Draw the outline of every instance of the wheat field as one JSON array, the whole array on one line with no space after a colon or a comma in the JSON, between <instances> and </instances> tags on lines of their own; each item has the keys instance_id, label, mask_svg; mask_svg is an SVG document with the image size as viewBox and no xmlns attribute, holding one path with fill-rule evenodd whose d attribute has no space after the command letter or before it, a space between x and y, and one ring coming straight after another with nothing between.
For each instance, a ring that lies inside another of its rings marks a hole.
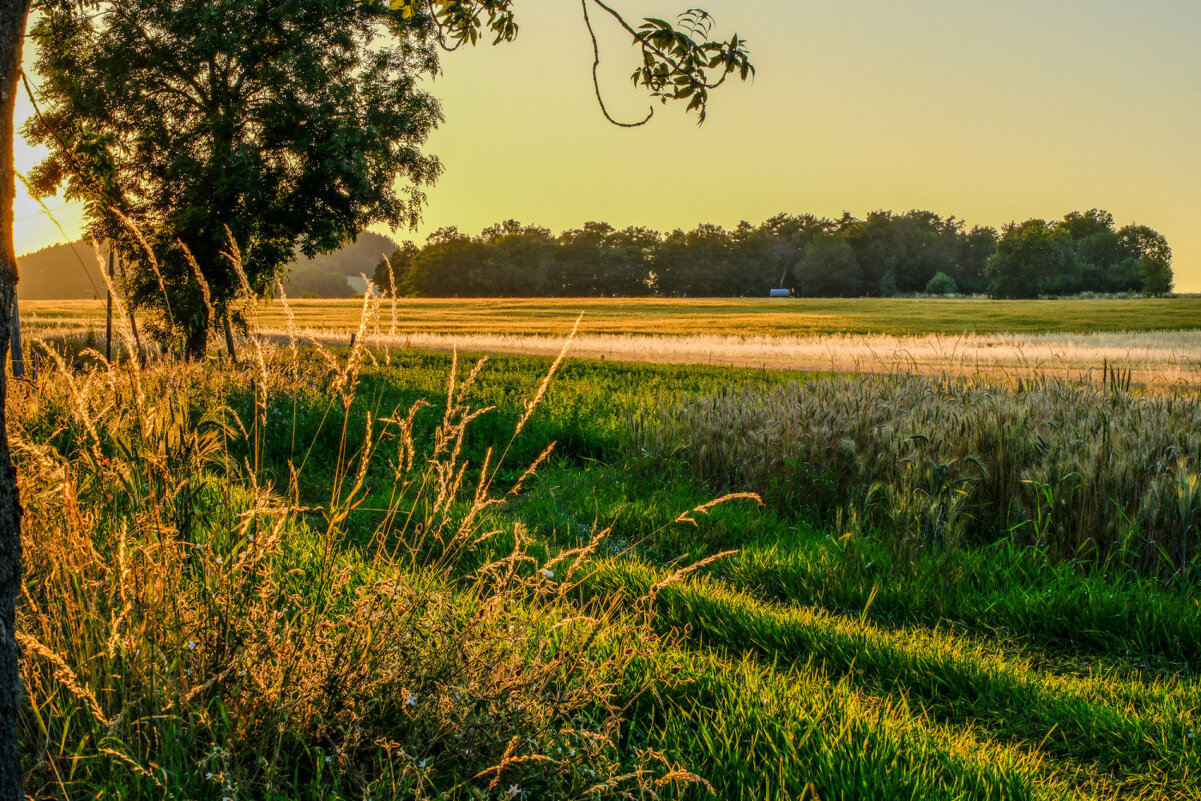
<instances>
[{"instance_id":1,"label":"wheat field","mask_svg":"<svg viewBox=\"0 0 1201 801\"><path fill-rule=\"evenodd\" d=\"M411 300L381 303L368 329L371 345L432 351L554 355L578 316L580 329L572 348L573 357L668 364L693 364L844 373L894 373L899 371L939 375L1048 376L1089 381L1103 378L1107 369L1118 367L1143 386L1201 386L1201 298L1180 298L1161 301L1130 300L1009 302L857 299L785 301L781 306L758 300ZM257 322L261 335L282 342L297 334L301 342L343 346L359 328L363 301L290 301L291 321L279 302L262 304ZM103 306L98 302L27 302L23 315L29 338L103 337Z\"/></svg>"}]
</instances>

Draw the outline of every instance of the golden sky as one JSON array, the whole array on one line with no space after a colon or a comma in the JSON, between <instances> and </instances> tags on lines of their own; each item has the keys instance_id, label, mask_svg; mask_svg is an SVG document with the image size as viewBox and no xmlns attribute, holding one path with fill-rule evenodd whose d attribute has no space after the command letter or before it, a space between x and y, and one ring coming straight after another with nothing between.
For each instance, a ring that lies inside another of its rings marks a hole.
<instances>
[{"instance_id":1,"label":"golden sky","mask_svg":"<svg viewBox=\"0 0 1201 801\"><path fill-rule=\"evenodd\" d=\"M720 31L748 38L759 73L753 83L717 90L704 127L672 107L660 108L651 124L636 130L615 129L600 117L590 82L591 46L576 1L515 0L522 29L517 43L447 54L433 90L443 101L447 120L428 145L446 165L419 230L392 234L419 241L438 226L453 225L472 233L507 217L559 231L592 220L666 230L709 222L732 226L744 219L756 223L779 212L863 215L872 210L921 208L990 226L1098 207L1110 210L1120 225L1136 221L1164 232L1174 250L1177 291L1201 291L1201 52L1201 3L1189 0L845 0L836 3L712 0L697 3L716 15ZM593 17L604 33L605 93L614 115L638 119L648 102L628 81L636 55L604 19ZM60 241L63 235L23 196L16 207L18 253ZM617 5L631 17L673 15L688 3L624 1ZM70 236L77 234L78 210L48 201ZM34 164L37 155L18 141L18 169Z\"/></svg>"}]
</instances>

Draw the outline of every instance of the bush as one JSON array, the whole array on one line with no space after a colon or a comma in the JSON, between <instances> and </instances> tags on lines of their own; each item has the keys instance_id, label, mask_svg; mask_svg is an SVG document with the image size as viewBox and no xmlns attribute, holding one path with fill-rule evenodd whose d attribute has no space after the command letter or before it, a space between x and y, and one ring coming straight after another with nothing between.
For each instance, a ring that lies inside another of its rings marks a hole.
<instances>
[{"instance_id":1,"label":"bush","mask_svg":"<svg viewBox=\"0 0 1201 801\"><path fill-rule=\"evenodd\" d=\"M931 279L925 288L925 294L940 296L957 294L958 288L953 278L943 272L937 272Z\"/></svg>"}]
</instances>

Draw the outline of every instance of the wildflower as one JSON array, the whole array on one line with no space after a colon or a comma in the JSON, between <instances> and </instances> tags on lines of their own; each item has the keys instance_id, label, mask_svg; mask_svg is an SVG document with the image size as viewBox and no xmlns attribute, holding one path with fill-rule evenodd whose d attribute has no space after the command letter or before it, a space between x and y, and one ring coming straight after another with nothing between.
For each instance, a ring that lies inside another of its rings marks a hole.
<instances>
[{"instance_id":1,"label":"wildflower","mask_svg":"<svg viewBox=\"0 0 1201 801\"><path fill-rule=\"evenodd\" d=\"M198 644L195 640L189 640L187 643L187 648L194 651Z\"/></svg>"},{"instance_id":2,"label":"wildflower","mask_svg":"<svg viewBox=\"0 0 1201 801\"><path fill-rule=\"evenodd\" d=\"M328 765L331 761L331 756L327 754L324 758L324 762Z\"/></svg>"},{"instance_id":3,"label":"wildflower","mask_svg":"<svg viewBox=\"0 0 1201 801\"><path fill-rule=\"evenodd\" d=\"M215 560L216 565L221 566L224 562L223 558L218 556Z\"/></svg>"},{"instance_id":4,"label":"wildflower","mask_svg":"<svg viewBox=\"0 0 1201 801\"><path fill-rule=\"evenodd\" d=\"M410 693L405 696L404 703L407 706L415 706L417 701L416 696Z\"/></svg>"},{"instance_id":5,"label":"wildflower","mask_svg":"<svg viewBox=\"0 0 1201 801\"><path fill-rule=\"evenodd\" d=\"M517 784L512 784L509 788L508 792L510 796L518 796L522 794L521 788Z\"/></svg>"},{"instance_id":6,"label":"wildflower","mask_svg":"<svg viewBox=\"0 0 1201 801\"><path fill-rule=\"evenodd\" d=\"M213 778L214 774L211 772L206 772L204 776L205 780L210 780Z\"/></svg>"},{"instance_id":7,"label":"wildflower","mask_svg":"<svg viewBox=\"0 0 1201 801\"><path fill-rule=\"evenodd\" d=\"M550 579L554 577L553 571L547 568L543 568L540 572L543 577L547 579Z\"/></svg>"}]
</instances>

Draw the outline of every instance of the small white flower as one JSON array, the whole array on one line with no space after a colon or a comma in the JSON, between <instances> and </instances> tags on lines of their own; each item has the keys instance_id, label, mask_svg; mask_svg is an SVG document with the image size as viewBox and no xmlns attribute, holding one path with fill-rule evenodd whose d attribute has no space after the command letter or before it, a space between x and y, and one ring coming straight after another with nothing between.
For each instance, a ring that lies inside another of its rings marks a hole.
<instances>
[{"instance_id":1,"label":"small white flower","mask_svg":"<svg viewBox=\"0 0 1201 801\"><path fill-rule=\"evenodd\" d=\"M223 565L224 561L222 557L216 557L215 561L216 565L220 566Z\"/></svg>"},{"instance_id":2,"label":"small white flower","mask_svg":"<svg viewBox=\"0 0 1201 801\"><path fill-rule=\"evenodd\" d=\"M509 788L508 792L510 796L518 796L522 794L521 788L517 784L512 784Z\"/></svg>"},{"instance_id":3,"label":"small white flower","mask_svg":"<svg viewBox=\"0 0 1201 801\"><path fill-rule=\"evenodd\" d=\"M187 643L187 648L190 650L194 650L199 644L194 640L189 640Z\"/></svg>"},{"instance_id":4,"label":"small white flower","mask_svg":"<svg viewBox=\"0 0 1201 801\"><path fill-rule=\"evenodd\" d=\"M204 776L205 780L210 780L212 779L214 774L211 772L206 772Z\"/></svg>"},{"instance_id":5,"label":"small white flower","mask_svg":"<svg viewBox=\"0 0 1201 801\"><path fill-rule=\"evenodd\" d=\"M404 703L407 706L415 706L417 701L416 696L410 693L405 696Z\"/></svg>"},{"instance_id":6,"label":"small white flower","mask_svg":"<svg viewBox=\"0 0 1201 801\"><path fill-rule=\"evenodd\" d=\"M324 762L328 765L331 761L331 756L327 755L324 758Z\"/></svg>"},{"instance_id":7,"label":"small white flower","mask_svg":"<svg viewBox=\"0 0 1201 801\"><path fill-rule=\"evenodd\" d=\"M423 759L419 761L418 766L420 768L425 768L427 765L428 761L427 759Z\"/></svg>"},{"instance_id":8,"label":"small white flower","mask_svg":"<svg viewBox=\"0 0 1201 801\"><path fill-rule=\"evenodd\" d=\"M554 577L553 571L547 568L543 568L540 572L544 578L550 579Z\"/></svg>"}]
</instances>

